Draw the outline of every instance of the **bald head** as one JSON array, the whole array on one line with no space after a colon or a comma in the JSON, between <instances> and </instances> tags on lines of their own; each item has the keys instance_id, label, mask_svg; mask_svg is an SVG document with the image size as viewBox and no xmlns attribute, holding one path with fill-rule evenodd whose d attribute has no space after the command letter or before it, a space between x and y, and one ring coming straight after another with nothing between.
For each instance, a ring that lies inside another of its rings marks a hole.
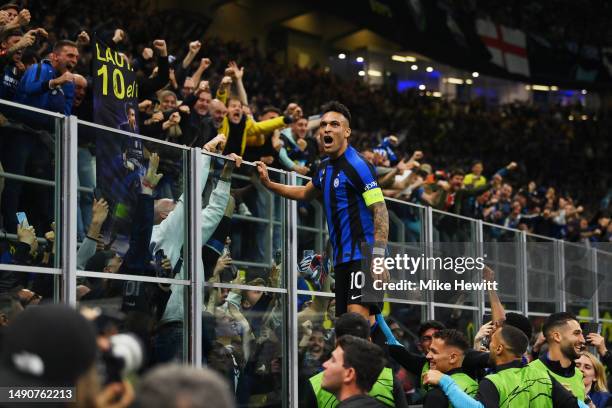
<instances>
[{"instance_id":1,"label":"bald head","mask_svg":"<svg viewBox=\"0 0 612 408\"><path fill-rule=\"evenodd\" d=\"M214 124L217 129L220 128L223 120L227 114L227 108L224 103L219 100L215 98L210 102L209 109Z\"/></svg>"},{"instance_id":2,"label":"bald head","mask_svg":"<svg viewBox=\"0 0 612 408\"><path fill-rule=\"evenodd\" d=\"M79 74L74 74L75 93L73 105L76 107L80 106L84 99L86 95L87 87L87 82L86 78Z\"/></svg>"},{"instance_id":3,"label":"bald head","mask_svg":"<svg viewBox=\"0 0 612 408\"><path fill-rule=\"evenodd\" d=\"M167 218L170 213L175 209L176 203L171 199L160 199L155 201L154 208L154 225L157 225Z\"/></svg>"}]
</instances>

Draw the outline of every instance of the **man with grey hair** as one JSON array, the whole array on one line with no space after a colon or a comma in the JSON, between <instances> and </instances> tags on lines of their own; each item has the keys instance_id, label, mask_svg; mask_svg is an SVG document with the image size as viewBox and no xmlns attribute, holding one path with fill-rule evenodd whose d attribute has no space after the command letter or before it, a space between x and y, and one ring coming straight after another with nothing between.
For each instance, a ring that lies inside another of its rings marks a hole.
<instances>
[{"instance_id":1,"label":"man with grey hair","mask_svg":"<svg viewBox=\"0 0 612 408\"><path fill-rule=\"evenodd\" d=\"M189 279L184 265L183 252L186 210L185 205L185 197L181 196L177 202L169 199L156 200L154 207L154 224L151 239L151 245L154 254L161 249L170 261L175 279ZM183 330L184 312L184 286L173 284L171 288L171 294L153 340L153 353L156 363L165 363L173 360L182 361ZM202 224L201 228L202 242L207 242L215 231L225 212L230 195L231 175L234 167L240 167L241 157L234 155L230 155L224 166L216 186L210 196L208 204L201 211ZM204 191L209 175L211 159L211 155L202 155L200 193ZM210 152L216 152L225 141L225 136L220 134L204 145L203 150ZM204 272L201 258L200 257L197 272L204 282Z\"/></svg>"},{"instance_id":2,"label":"man with grey hair","mask_svg":"<svg viewBox=\"0 0 612 408\"><path fill-rule=\"evenodd\" d=\"M160 365L149 372L141 382L134 405L138 407L155 408L204 408L212 406L216 408L235 408L234 398L228 384L220 375L209 369L184 366L174 364Z\"/></svg>"}]
</instances>

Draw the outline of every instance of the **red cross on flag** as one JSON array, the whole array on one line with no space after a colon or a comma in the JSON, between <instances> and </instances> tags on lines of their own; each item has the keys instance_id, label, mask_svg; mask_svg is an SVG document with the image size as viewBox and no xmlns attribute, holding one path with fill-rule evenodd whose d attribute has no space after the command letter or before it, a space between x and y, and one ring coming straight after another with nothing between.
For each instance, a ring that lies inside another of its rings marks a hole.
<instances>
[{"instance_id":1,"label":"red cross on flag","mask_svg":"<svg viewBox=\"0 0 612 408\"><path fill-rule=\"evenodd\" d=\"M477 31L480 36L482 41L487 47L492 56L491 62L505 68L508 72L528 76L530 75L526 46L526 37L523 31L509 28L505 26L497 24L490 20L477 19L476 23Z\"/></svg>"}]
</instances>

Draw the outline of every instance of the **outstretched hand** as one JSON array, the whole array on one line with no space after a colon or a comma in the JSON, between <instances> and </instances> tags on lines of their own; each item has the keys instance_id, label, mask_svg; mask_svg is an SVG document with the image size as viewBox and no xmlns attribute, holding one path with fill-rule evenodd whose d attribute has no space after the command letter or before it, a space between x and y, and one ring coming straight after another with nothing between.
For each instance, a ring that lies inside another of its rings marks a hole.
<instances>
[{"instance_id":1,"label":"outstretched hand","mask_svg":"<svg viewBox=\"0 0 612 408\"><path fill-rule=\"evenodd\" d=\"M257 165L257 169L259 174L260 180L265 187L267 187L271 182L269 178L269 176L266 164L261 161L258 161L254 163Z\"/></svg>"},{"instance_id":2,"label":"outstretched hand","mask_svg":"<svg viewBox=\"0 0 612 408\"><path fill-rule=\"evenodd\" d=\"M239 68L236 62L234 61L230 61L228 65L228 67L230 71L229 75L233 76L234 77L238 80L242 80L244 73L244 67Z\"/></svg>"},{"instance_id":3,"label":"outstretched hand","mask_svg":"<svg viewBox=\"0 0 612 408\"><path fill-rule=\"evenodd\" d=\"M159 164L160 159L158 153L152 153L149 159L149 165L146 173L141 182L142 188L144 194L152 194L152 190L155 188L163 176L163 174L158 174L157 172Z\"/></svg>"}]
</instances>

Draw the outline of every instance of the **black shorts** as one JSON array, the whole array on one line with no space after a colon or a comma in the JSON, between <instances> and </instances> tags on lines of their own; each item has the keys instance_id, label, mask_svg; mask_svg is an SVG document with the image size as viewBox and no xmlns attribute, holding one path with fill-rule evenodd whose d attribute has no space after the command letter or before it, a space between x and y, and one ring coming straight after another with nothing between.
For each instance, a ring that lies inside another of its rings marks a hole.
<instances>
[{"instance_id":1,"label":"black shorts","mask_svg":"<svg viewBox=\"0 0 612 408\"><path fill-rule=\"evenodd\" d=\"M362 265L360 260L356 260L342 263L334 267L335 281L336 317L340 316L348 311L348 305L353 304L358 304L369 308L371 316L382 312L382 303L374 302L363 302L362 288L366 281L366 274L370 271L363 271Z\"/></svg>"}]
</instances>

